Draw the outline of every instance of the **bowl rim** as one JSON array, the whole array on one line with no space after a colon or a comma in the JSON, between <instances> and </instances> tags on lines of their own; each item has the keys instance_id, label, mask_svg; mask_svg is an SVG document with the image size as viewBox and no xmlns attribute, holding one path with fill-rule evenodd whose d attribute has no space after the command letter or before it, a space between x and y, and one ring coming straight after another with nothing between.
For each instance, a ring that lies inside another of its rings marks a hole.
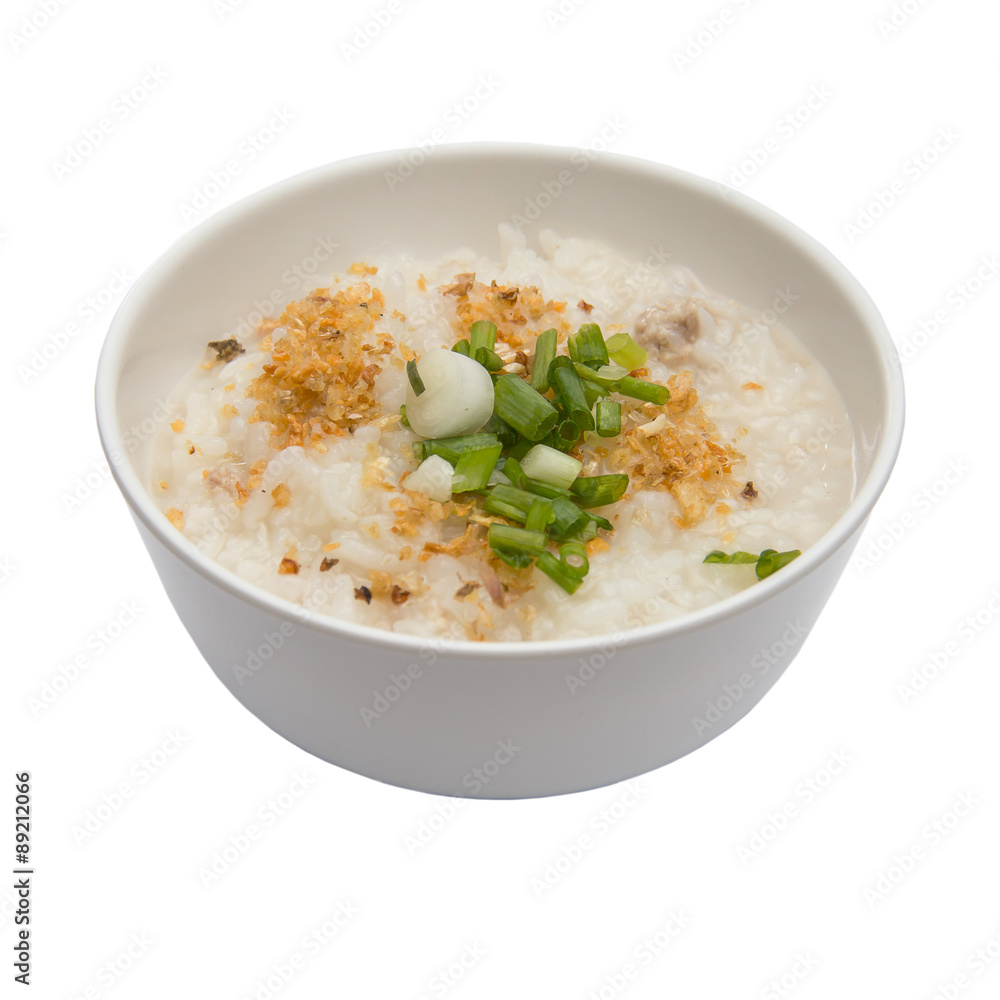
<instances>
[{"instance_id":1,"label":"bowl rim","mask_svg":"<svg viewBox=\"0 0 1000 1000\"><path fill-rule=\"evenodd\" d=\"M592 636L559 639L480 642L410 635L334 618L260 589L203 554L165 519L127 460L116 405L124 352L136 317L155 288L197 247L240 219L321 180L335 181L339 176L392 168L415 150L404 148L364 154L310 168L267 186L223 208L183 233L141 274L113 315L98 361L95 389L95 405L99 436L113 476L134 516L169 552L209 582L262 611L326 635L399 652L417 652L424 648L484 663L550 655L585 655L611 643L617 648L639 646L682 635L740 616L797 584L830 558L864 523L886 485L900 449L904 420L904 386L897 351L882 317L869 294L831 251L780 214L725 184L670 166L630 155L606 152L597 154L599 161L615 170L654 179L714 200L783 238L831 279L863 318L864 333L876 346L882 392L881 432L872 455L871 468L850 504L818 541L784 569L738 593L674 619ZM577 148L519 142L452 143L434 150L433 163L532 158L564 165Z\"/></svg>"}]
</instances>

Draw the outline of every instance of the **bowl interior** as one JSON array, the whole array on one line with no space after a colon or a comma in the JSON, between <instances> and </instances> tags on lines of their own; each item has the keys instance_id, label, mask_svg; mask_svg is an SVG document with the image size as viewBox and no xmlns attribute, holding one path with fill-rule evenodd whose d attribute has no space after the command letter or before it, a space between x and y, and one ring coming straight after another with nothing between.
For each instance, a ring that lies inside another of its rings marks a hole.
<instances>
[{"instance_id":1,"label":"bowl interior","mask_svg":"<svg viewBox=\"0 0 1000 1000\"><path fill-rule=\"evenodd\" d=\"M891 470L902 427L902 389L890 341L872 301L828 252L788 222L746 198L680 171L628 158L544 147L472 145L440 148L415 168L398 153L380 154L318 168L254 195L203 223L161 257L131 291L112 324L98 377L98 412L104 440L132 506L151 515L153 507L144 490L151 428L164 419L166 398L207 342L252 326L257 313L276 315L283 303L314 286L301 280L303 273L315 273L317 286L333 271L383 251L434 257L461 246L496 254L498 222L520 223L531 245L540 229L605 240L639 262L667 252L711 286L762 312L783 301L787 310L781 318L830 372L846 403L857 441L858 497L838 530L845 538L867 514Z\"/></svg>"}]
</instances>

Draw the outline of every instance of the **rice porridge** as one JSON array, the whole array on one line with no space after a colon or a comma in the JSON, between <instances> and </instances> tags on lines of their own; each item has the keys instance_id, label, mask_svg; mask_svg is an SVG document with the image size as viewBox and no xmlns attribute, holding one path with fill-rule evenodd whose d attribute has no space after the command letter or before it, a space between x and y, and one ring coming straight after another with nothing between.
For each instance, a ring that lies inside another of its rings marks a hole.
<instances>
[{"instance_id":1,"label":"rice porridge","mask_svg":"<svg viewBox=\"0 0 1000 1000\"><path fill-rule=\"evenodd\" d=\"M414 636L498 641L551 640L609 634L683 615L748 588L817 542L849 505L855 488L853 437L844 404L828 375L770 310L757 316L670 260L638 263L595 241L541 232L537 251L509 226L501 226L499 261L464 247L436 262L401 256L360 260L240 338L220 329L171 398L178 416L154 443L149 489L166 517L200 551L243 579L314 613Z\"/></svg>"}]
</instances>

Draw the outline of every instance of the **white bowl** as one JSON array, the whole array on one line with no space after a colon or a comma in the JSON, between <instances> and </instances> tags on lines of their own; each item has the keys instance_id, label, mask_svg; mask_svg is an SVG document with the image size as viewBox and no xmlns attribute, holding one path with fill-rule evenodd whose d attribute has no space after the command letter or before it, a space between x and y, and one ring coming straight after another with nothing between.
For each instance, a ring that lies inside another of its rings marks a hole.
<instances>
[{"instance_id":1,"label":"white bowl","mask_svg":"<svg viewBox=\"0 0 1000 1000\"><path fill-rule=\"evenodd\" d=\"M903 428L903 386L894 348L874 304L848 272L820 245L772 212L709 181L649 162L548 147L478 144L435 149L400 185L392 181L406 152L374 155L321 167L271 187L208 219L166 252L132 288L110 327L97 376L97 412L102 444L171 602L206 660L234 696L276 732L325 761L392 784L448 795L495 798L542 796L598 787L657 768L699 747L737 721L759 700L795 656L841 574L894 464ZM205 345L271 295L282 302L282 273L331 239L337 243L317 271L321 276L375 253L403 251L430 258L464 244L487 252L495 246L497 223L540 213L526 229L529 241L539 228L605 240L636 260L663 245L711 286L754 308L766 308L780 289L792 288L798 299L783 319L830 372L847 405L857 441L858 486L855 500L820 541L790 565L746 591L685 617L611 637L555 642L430 644L408 637L315 615L254 587L199 553L158 511L145 488L149 430L163 420L162 402ZM589 678L571 690L566 675Z\"/></svg>"}]
</instances>

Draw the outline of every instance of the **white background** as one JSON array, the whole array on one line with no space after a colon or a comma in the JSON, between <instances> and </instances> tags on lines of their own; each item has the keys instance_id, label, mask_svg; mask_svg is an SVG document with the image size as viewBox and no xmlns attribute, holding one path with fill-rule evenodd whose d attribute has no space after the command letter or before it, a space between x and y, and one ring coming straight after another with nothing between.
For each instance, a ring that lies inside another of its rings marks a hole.
<instances>
[{"instance_id":1,"label":"white background","mask_svg":"<svg viewBox=\"0 0 1000 1000\"><path fill-rule=\"evenodd\" d=\"M1000 12L985 0L913 0L886 2L762 0L676 4L590 2L485 4L400 0L364 48L345 49L379 5L224 0L12 2L0 16L4 137L0 256L4 285L2 600L5 626L1 869L13 868L13 772L30 768L34 790L33 986L38 997L591 997L996 997L1000 991L1000 830L996 504L998 227L996 106ZM204 664L168 604L102 461L92 414L92 381L101 340L124 287L192 223L272 182L326 161L422 142L439 128L450 141L516 140L589 147L618 131L611 148L729 182L796 222L839 256L874 296L907 360L908 422L902 456L854 561L797 661L757 710L702 750L631 784L541 801L463 803L383 786L316 760L277 737L238 705ZM198 875L253 823L262 835L214 882ZM4 991L11 978L12 893L6 876L0 889ZM46 705L42 694L81 653L89 664ZM267 803L300 781L309 785L272 824ZM234 159L240 169L213 198L212 173ZM87 156L85 138L104 118L111 127ZM131 619L109 646L100 636L118 618ZM900 692L914 674L931 678L918 695Z\"/></svg>"}]
</instances>

